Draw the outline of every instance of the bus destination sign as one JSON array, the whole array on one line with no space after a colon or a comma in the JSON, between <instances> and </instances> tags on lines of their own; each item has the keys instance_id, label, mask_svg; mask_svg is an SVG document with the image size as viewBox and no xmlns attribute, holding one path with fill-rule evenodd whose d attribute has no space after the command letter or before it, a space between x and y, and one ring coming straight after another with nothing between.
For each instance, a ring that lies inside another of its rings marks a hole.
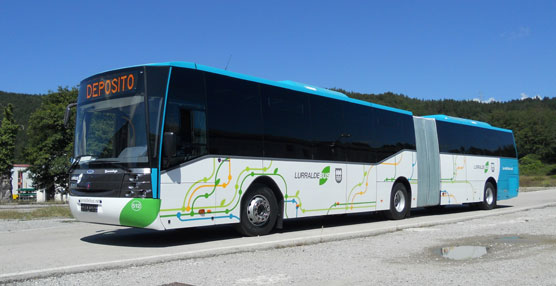
<instances>
[{"instance_id":1,"label":"bus destination sign","mask_svg":"<svg viewBox=\"0 0 556 286\"><path fill-rule=\"evenodd\" d=\"M86 100L96 99L100 97L109 97L116 96L122 94L131 92L136 90L137 86L137 74L134 72L123 73L125 74L107 75L109 76L94 79L86 83Z\"/></svg>"}]
</instances>

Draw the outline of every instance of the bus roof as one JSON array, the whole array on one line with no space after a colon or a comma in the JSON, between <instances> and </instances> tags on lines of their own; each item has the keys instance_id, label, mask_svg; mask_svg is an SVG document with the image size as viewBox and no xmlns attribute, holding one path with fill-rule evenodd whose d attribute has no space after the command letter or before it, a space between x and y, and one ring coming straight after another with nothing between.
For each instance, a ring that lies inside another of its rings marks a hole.
<instances>
[{"instance_id":1,"label":"bus roof","mask_svg":"<svg viewBox=\"0 0 556 286\"><path fill-rule=\"evenodd\" d=\"M162 63L157 63L147 64L147 66L168 66L184 68L195 69L208 72L255 82L279 87L306 93L308 93L335 99L354 103L390 111L409 115L413 115L412 112L404 110L381 105L351 98L342 93L311 85L287 80L281 81L273 81L260 78L211 67L188 62L164 62Z\"/></svg>"},{"instance_id":2,"label":"bus roof","mask_svg":"<svg viewBox=\"0 0 556 286\"><path fill-rule=\"evenodd\" d=\"M505 129L491 126L490 124L484 122L473 120L456 117L449 116L441 114L437 114L439 115L434 115L422 116L425 118L432 118L438 121L440 121L459 124L485 128L499 131L512 133L512 130Z\"/></svg>"}]
</instances>

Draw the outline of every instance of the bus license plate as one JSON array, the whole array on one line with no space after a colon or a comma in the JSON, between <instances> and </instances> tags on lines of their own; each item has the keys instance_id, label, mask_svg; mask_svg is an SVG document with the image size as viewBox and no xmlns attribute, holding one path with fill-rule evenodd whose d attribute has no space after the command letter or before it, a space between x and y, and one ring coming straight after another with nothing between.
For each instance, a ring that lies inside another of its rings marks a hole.
<instances>
[{"instance_id":1,"label":"bus license plate","mask_svg":"<svg viewBox=\"0 0 556 286\"><path fill-rule=\"evenodd\" d=\"M98 212L98 205L94 204L81 204L81 211L84 212Z\"/></svg>"}]
</instances>

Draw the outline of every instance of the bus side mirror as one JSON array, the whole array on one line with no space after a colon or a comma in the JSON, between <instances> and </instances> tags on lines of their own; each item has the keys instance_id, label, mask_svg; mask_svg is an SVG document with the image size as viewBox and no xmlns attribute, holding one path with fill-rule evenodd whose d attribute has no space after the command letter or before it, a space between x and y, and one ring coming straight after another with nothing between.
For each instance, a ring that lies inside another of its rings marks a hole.
<instances>
[{"instance_id":1,"label":"bus side mirror","mask_svg":"<svg viewBox=\"0 0 556 286\"><path fill-rule=\"evenodd\" d=\"M164 156L167 158L171 158L175 156L176 154L176 135L172 132L164 132L163 142Z\"/></svg>"},{"instance_id":2,"label":"bus side mirror","mask_svg":"<svg viewBox=\"0 0 556 286\"><path fill-rule=\"evenodd\" d=\"M75 107L78 104L76 103L71 103L67 105L64 116L64 126L67 127L69 121L70 113L71 108Z\"/></svg>"}]
</instances>

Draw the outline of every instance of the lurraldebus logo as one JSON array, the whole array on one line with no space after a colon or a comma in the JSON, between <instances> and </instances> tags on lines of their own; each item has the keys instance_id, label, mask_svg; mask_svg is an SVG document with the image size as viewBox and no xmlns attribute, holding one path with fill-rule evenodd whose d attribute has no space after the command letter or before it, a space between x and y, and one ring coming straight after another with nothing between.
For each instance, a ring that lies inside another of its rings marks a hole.
<instances>
[{"instance_id":1,"label":"lurraldebus logo","mask_svg":"<svg viewBox=\"0 0 556 286\"><path fill-rule=\"evenodd\" d=\"M494 162L490 162L486 161L484 165L475 165L474 164L473 169L479 170L483 170L484 173L487 173L489 170L489 168L491 172L495 172L495 164Z\"/></svg>"},{"instance_id":2,"label":"lurraldebus logo","mask_svg":"<svg viewBox=\"0 0 556 286\"><path fill-rule=\"evenodd\" d=\"M324 185L328 180L330 173L330 166L327 166L323 168L321 172L295 172L294 175L294 179L318 179L319 181L319 185Z\"/></svg>"}]
</instances>

